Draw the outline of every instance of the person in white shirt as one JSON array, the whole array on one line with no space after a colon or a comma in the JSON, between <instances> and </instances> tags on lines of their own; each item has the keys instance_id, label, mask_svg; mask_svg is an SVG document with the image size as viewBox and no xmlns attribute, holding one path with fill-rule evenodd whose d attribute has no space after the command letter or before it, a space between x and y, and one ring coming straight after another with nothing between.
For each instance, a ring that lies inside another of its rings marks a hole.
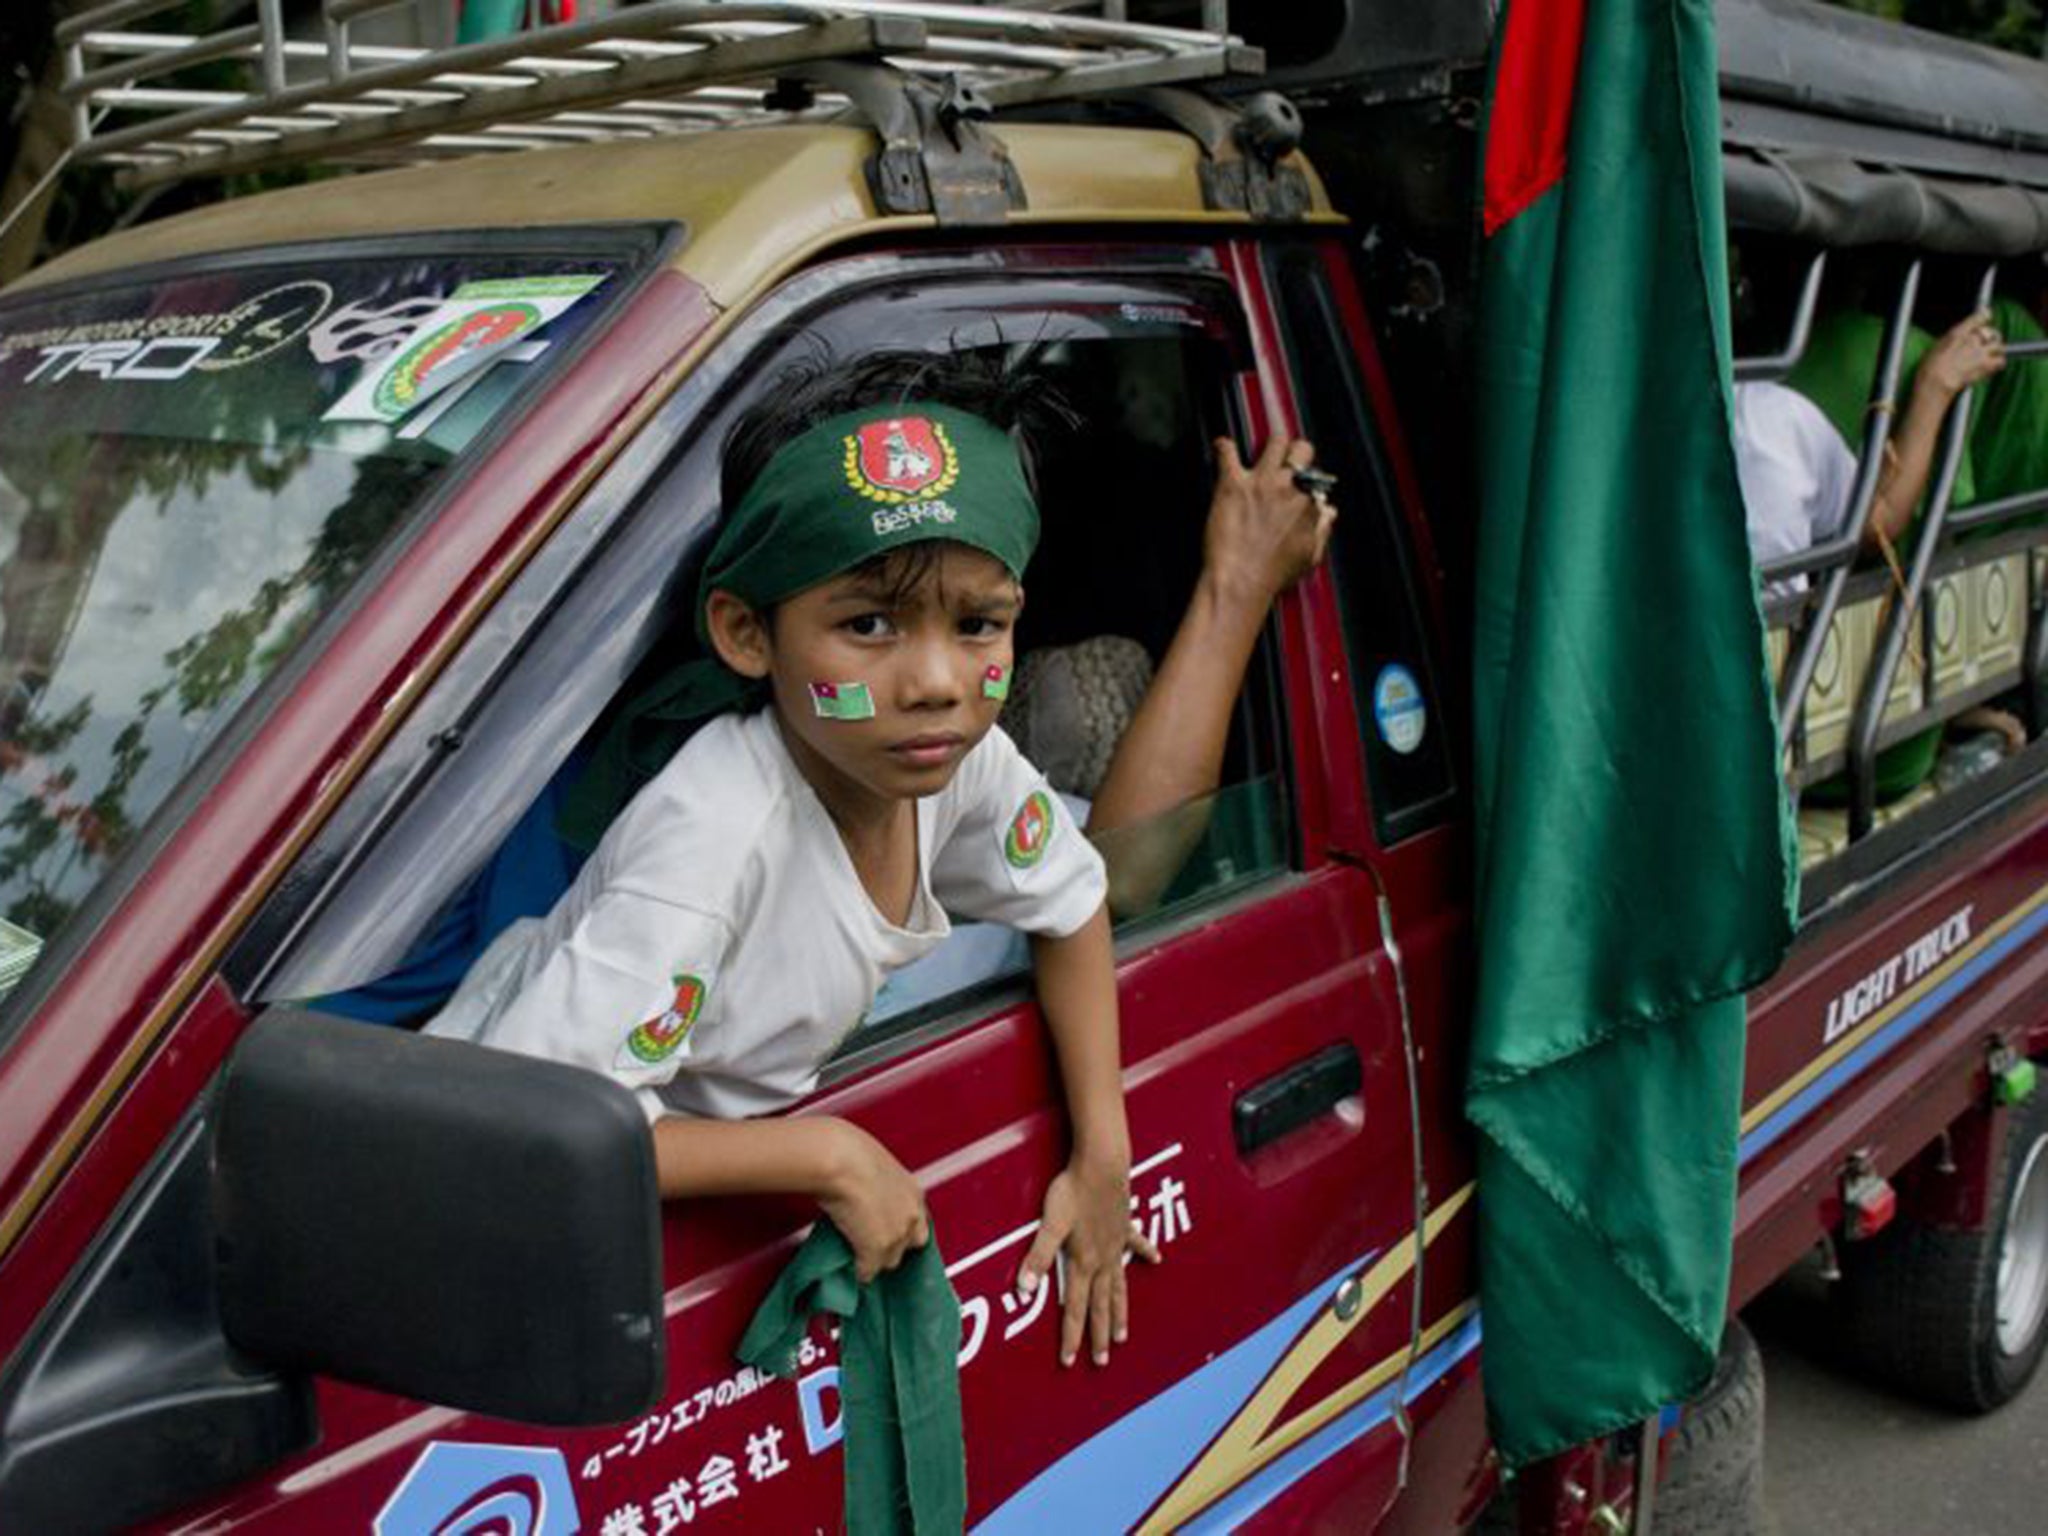
<instances>
[{"instance_id":1,"label":"person in white shirt","mask_svg":"<svg viewBox=\"0 0 2048 1536\"><path fill-rule=\"evenodd\" d=\"M1858 464L1852 449L1819 406L1795 389L1779 383L1753 382L1736 385L1733 400L1733 437L1752 558L1760 568L1841 535L1845 528ZM1966 317L1932 344L1912 375L1906 411L1889 439L1862 542L1866 550L1879 553L1897 541L1909 528L1927 484L1944 419L1958 394L2005 367L2004 343L1987 310ZM1805 577L1797 576L1767 583L1766 596L1804 589Z\"/></svg>"},{"instance_id":2,"label":"person in white shirt","mask_svg":"<svg viewBox=\"0 0 2048 1536\"><path fill-rule=\"evenodd\" d=\"M429 1030L585 1066L637 1090L651 1118L662 1194L809 1193L846 1237L864 1279L929 1240L921 1196L909 1172L870 1134L832 1117L755 1118L804 1096L838 1040L861 1019L884 975L941 942L954 912L1031 932L1039 1000L1053 1038L1074 1138L1070 1160L1047 1191L1039 1234L1020 1268L1019 1289L1033 1290L1062 1256L1067 1277L1060 1354L1070 1364L1086 1330L1099 1363L1125 1329L1124 1255L1157 1256L1129 1219L1129 1138L1121 1099L1114 977L1101 861L1046 783L994 726L1013 660L1011 638L1038 519L1015 445L1001 426L949 403L943 365L924 358L918 396L873 399L881 369L857 368L776 394L746 440L751 452L774 440L764 466L736 477L728 443L728 513L700 582L699 631L716 660L676 671L661 708L711 718L616 818L555 910L500 934Z\"/></svg>"}]
</instances>

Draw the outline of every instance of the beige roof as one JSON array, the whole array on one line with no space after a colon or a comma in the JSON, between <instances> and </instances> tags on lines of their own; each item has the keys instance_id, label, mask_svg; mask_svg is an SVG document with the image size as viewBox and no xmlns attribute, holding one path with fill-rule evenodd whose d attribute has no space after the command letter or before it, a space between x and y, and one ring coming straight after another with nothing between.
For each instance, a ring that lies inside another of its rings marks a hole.
<instances>
[{"instance_id":1,"label":"beige roof","mask_svg":"<svg viewBox=\"0 0 2048 1536\"><path fill-rule=\"evenodd\" d=\"M733 305L815 251L857 235L933 227L930 216L878 216L868 194L864 167L876 141L864 128L823 126L771 126L472 158L371 175L352 175L219 204L119 233L66 254L23 279L33 285L166 259L287 242L449 229L510 228L616 221L681 220L689 234L674 263L722 305ZM1205 211L1198 178L1200 149L1183 133L1117 127L1006 125L996 131L1021 174L1030 207L1012 215L1011 224L1247 223L1246 215ZM1316 220L1331 219L1322 189L1310 171Z\"/></svg>"}]
</instances>

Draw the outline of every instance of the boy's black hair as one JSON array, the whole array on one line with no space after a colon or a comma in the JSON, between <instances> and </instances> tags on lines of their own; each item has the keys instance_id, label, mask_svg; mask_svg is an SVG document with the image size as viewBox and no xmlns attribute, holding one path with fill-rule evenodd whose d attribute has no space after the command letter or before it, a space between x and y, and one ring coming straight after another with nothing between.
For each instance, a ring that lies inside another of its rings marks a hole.
<instances>
[{"instance_id":1,"label":"boy's black hair","mask_svg":"<svg viewBox=\"0 0 2048 1536\"><path fill-rule=\"evenodd\" d=\"M787 367L771 381L760 402L748 410L728 432L721 455L721 499L726 509L736 506L780 448L815 425L845 412L918 400L936 402L974 414L1011 433L1028 483L1036 494L1033 435L1078 424L1078 418L1037 370L1041 347L993 347L944 353L897 349L871 352L837 363L821 344L812 356ZM900 601L920 584L938 557L940 545L924 541L877 555L855 570L879 574L893 600ZM774 604L764 614L773 623Z\"/></svg>"}]
</instances>

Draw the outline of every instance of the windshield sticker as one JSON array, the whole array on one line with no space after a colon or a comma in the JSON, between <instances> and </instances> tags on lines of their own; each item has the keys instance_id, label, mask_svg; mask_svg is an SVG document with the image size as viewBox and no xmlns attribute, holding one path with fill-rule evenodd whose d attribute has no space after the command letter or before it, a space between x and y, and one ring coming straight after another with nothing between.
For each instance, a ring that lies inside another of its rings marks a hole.
<instances>
[{"instance_id":1,"label":"windshield sticker","mask_svg":"<svg viewBox=\"0 0 2048 1536\"><path fill-rule=\"evenodd\" d=\"M409 335L445 303L445 297L439 293L401 299L381 307L353 302L343 305L313 327L308 335L308 349L316 362L326 365L352 360L366 361L384 358L401 349Z\"/></svg>"},{"instance_id":2,"label":"windshield sticker","mask_svg":"<svg viewBox=\"0 0 2048 1536\"><path fill-rule=\"evenodd\" d=\"M553 1448L436 1441L429 1445L374 1520L373 1536L426 1536L430 1533L510 1532L525 1536L573 1536L581 1527L575 1491L563 1453Z\"/></svg>"},{"instance_id":3,"label":"windshield sticker","mask_svg":"<svg viewBox=\"0 0 2048 1536\"><path fill-rule=\"evenodd\" d=\"M221 337L219 346L196 366L211 371L240 367L270 356L300 337L324 315L335 299L332 287L324 281L308 279L280 285L257 295L232 312L233 323Z\"/></svg>"},{"instance_id":4,"label":"windshield sticker","mask_svg":"<svg viewBox=\"0 0 2048 1536\"><path fill-rule=\"evenodd\" d=\"M210 371L237 368L272 355L305 333L325 313L335 298L330 284L308 278L282 284L258 294L229 311L105 321L0 336L0 362L26 351L35 354L25 380L44 385L80 375L108 380L159 382L183 378L196 369Z\"/></svg>"},{"instance_id":5,"label":"windshield sticker","mask_svg":"<svg viewBox=\"0 0 2048 1536\"><path fill-rule=\"evenodd\" d=\"M1373 713L1378 734L1388 747L1398 754L1407 755L1417 750L1424 740L1427 722L1426 708L1418 681L1410 670L1398 663L1382 667L1375 681L1373 692Z\"/></svg>"},{"instance_id":6,"label":"windshield sticker","mask_svg":"<svg viewBox=\"0 0 2048 1536\"><path fill-rule=\"evenodd\" d=\"M483 281L466 283L425 317L390 356L372 368L324 415L327 420L394 423L445 388L475 372L561 314L605 280L603 273Z\"/></svg>"}]
</instances>

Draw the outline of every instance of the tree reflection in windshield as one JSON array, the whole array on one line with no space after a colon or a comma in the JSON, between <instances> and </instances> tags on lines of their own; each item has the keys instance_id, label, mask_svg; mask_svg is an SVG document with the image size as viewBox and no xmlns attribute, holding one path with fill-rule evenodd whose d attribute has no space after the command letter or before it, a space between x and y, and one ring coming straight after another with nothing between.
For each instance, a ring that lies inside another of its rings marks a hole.
<instances>
[{"instance_id":1,"label":"tree reflection in windshield","mask_svg":"<svg viewBox=\"0 0 2048 1536\"><path fill-rule=\"evenodd\" d=\"M113 437L60 439L41 454L11 452L5 467L19 517L0 589L0 913L39 936L58 929L219 725L339 595L439 466L424 460L350 458L257 430L255 444ZM225 525L224 507L245 523L260 509L264 527L253 539ZM343 474L348 484L338 499L321 493ZM109 544L132 547L110 560Z\"/></svg>"}]
</instances>

